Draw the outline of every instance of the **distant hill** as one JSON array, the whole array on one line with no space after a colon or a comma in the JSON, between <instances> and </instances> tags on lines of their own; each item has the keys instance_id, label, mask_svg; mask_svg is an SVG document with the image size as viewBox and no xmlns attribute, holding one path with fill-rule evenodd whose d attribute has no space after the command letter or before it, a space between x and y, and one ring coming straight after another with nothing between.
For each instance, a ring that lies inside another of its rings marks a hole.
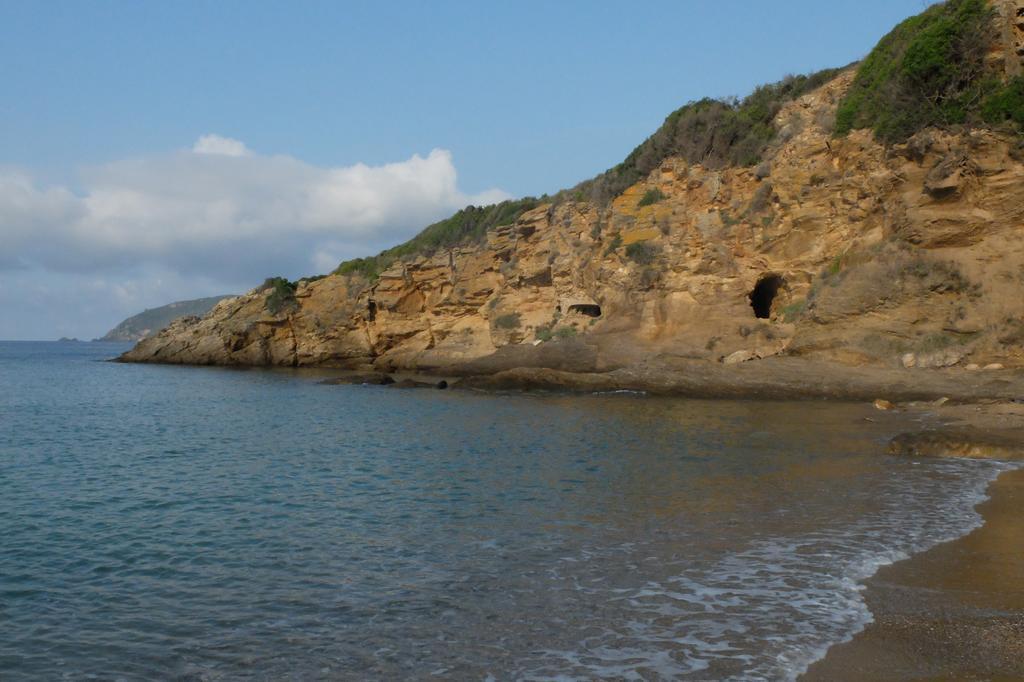
<instances>
[{"instance_id":1,"label":"distant hill","mask_svg":"<svg viewBox=\"0 0 1024 682\"><path fill-rule=\"evenodd\" d=\"M156 333L178 318L186 316L203 316L220 301L232 297L229 295L211 297L177 302L152 309L148 309L123 321L107 333L99 341L139 341Z\"/></svg>"}]
</instances>

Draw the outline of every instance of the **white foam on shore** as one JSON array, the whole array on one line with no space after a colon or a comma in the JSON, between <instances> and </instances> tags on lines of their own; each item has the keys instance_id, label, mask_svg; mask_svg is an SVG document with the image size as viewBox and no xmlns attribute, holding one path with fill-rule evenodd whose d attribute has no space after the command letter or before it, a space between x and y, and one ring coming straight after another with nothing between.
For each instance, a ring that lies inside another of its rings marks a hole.
<instances>
[{"instance_id":1,"label":"white foam on shore","mask_svg":"<svg viewBox=\"0 0 1024 682\"><path fill-rule=\"evenodd\" d=\"M525 679L647 678L794 680L833 645L850 639L873 620L862 596L863 582L882 567L970 533L984 522L974 507L986 499L986 489L996 476L1013 467L1002 462L929 461L926 475L892 479L879 492L879 510L841 528L829 528L803 535L758 538L739 551L729 553L708 564L697 564L672 577L626 589L609 589L603 597L629 615L626 621L608 625L579 643L575 650L545 651L518 672Z\"/></svg>"},{"instance_id":2,"label":"white foam on shore","mask_svg":"<svg viewBox=\"0 0 1024 682\"><path fill-rule=\"evenodd\" d=\"M859 565L851 566L850 573L864 617L843 637L807 651L806 655L797 657L786 667L787 679L795 680L816 662L823 659L832 646L850 641L874 621L873 615L860 596L864 588L864 582L876 574L880 568L909 558L941 544L962 538L984 525L984 519L977 510L978 506L989 499L988 488L995 479L1004 472L1020 468L1017 464L1006 462L957 462L969 466L976 464L982 475L965 486L961 491L950 498L951 505L942 505L955 515L960 523L949 527L945 533L925 534L906 551L893 552L890 556L880 555Z\"/></svg>"}]
</instances>

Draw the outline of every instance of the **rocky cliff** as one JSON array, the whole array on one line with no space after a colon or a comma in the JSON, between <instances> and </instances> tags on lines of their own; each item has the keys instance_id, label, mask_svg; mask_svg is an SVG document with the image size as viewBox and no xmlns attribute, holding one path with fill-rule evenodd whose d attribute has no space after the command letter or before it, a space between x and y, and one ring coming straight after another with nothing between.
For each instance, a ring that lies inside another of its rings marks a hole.
<instances>
[{"instance_id":1,"label":"rocky cliff","mask_svg":"<svg viewBox=\"0 0 1024 682\"><path fill-rule=\"evenodd\" d=\"M854 66L813 91L785 104L773 119L777 134L757 165L713 168L672 155L606 205L572 198L542 204L487 234L485 240L398 260L374 279L357 272L303 281L283 292L268 288L220 302L207 316L181 319L124 355L124 360L167 363L314 366L474 375L532 366L591 375L631 369L648 378L673 362L704 363L722 368L782 356L845 366L911 369L955 367L965 370L1022 367L1024 360L1024 147L1017 133L992 127L927 127L900 144L883 144L866 128L838 137L834 133L835 112L858 72ZM1002 38L987 58L1012 75L1022 62L1015 43L1024 27L1024 10L1012 2L999 4Z\"/></svg>"}]
</instances>

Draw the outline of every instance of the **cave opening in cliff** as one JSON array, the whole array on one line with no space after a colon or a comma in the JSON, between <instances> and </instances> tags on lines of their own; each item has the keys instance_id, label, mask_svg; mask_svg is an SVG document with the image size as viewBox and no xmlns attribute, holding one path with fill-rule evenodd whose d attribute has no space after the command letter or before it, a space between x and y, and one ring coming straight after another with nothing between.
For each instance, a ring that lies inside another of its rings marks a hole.
<instances>
[{"instance_id":1,"label":"cave opening in cliff","mask_svg":"<svg viewBox=\"0 0 1024 682\"><path fill-rule=\"evenodd\" d=\"M574 304L569 306L568 310L570 313L577 312L583 315L594 318L598 318L602 315L601 306L594 304Z\"/></svg>"},{"instance_id":2,"label":"cave opening in cliff","mask_svg":"<svg viewBox=\"0 0 1024 682\"><path fill-rule=\"evenodd\" d=\"M763 276L759 279L754 288L749 295L750 304L757 318L762 319L766 319L770 318L772 305L780 289L784 284L784 280L778 275L771 274Z\"/></svg>"},{"instance_id":3,"label":"cave opening in cliff","mask_svg":"<svg viewBox=\"0 0 1024 682\"><path fill-rule=\"evenodd\" d=\"M367 318L369 322L374 322L376 317L377 305L375 301L371 299L367 304Z\"/></svg>"}]
</instances>

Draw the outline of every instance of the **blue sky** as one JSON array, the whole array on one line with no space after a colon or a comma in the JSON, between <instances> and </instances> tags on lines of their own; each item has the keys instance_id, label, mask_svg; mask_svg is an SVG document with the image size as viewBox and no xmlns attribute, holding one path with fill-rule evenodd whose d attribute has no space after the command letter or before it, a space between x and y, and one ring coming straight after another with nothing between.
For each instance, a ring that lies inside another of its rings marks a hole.
<instances>
[{"instance_id":1,"label":"blue sky","mask_svg":"<svg viewBox=\"0 0 1024 682\"><path fill-rule=\"evenodd\" d=\"M178 299L245 290L272 273L293 277L324 270L334 260L375 252L466 203L556 191L616 164L681 103L704 96L744 95L759 83L859 59L898 21L925 8L923 0L747 2L258 2L57 2L0 0L0 285L0 338L96 337L128 314Z\"/></svg>"}]
</instances>

